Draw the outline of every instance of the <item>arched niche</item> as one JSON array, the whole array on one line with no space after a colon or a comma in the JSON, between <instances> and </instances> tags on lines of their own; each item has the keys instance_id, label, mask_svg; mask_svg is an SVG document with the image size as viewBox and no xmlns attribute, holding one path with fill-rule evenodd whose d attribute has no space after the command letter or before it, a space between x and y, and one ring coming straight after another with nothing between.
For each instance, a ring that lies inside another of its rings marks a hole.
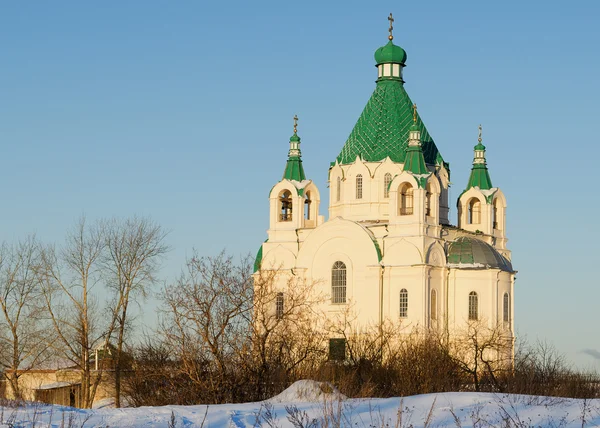
<instances>
[{"instance_id":1,"label":"arched niche","mask_svg":"<svg viewBox=\"0 0 600 428\"><path fill-rule=\"evenodd\" d=\"M385 256L384 261L385 265L396 266L409 266L423 263L423 255L414 244L404 239L403 239L398 242L393 244L385 250Z\"/></svg>"}]
</instances>

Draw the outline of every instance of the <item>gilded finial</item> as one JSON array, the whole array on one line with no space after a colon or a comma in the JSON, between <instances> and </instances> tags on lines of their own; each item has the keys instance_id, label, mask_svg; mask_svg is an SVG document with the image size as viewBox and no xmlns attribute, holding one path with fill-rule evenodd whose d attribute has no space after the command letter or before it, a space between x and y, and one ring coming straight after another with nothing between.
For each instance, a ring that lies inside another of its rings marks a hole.
<instances>
[{"instance_id":1,"label":"gilded finial","mask_svg":"<svg viewBox=\"0 0 600 428\"><path fill-rule=\"evenodd\" d=\"M297 134L297 130L298 118L296 114L293 119L294 121L294 134Z\"/></svg>"},{"instance_id":2,"label":"gilded finial","mask_svg":"<svg viewBox=\"0 0 600 428\"><path fill-rule=\"evenodd\" d=\"M388 38L390 41L393 40L393 33L392 35L393 29L393 25L394 19L392 15L392 13L391 12L388 18L388 19L390 23L389 28L389 34Z\"/></svg>"},{"instance_id":3,"label":"gilded finial","mask_svg":"<svg viewBox=\"0 0 600 428\"><path fill-rule=\"evenodd\" d=\"M415 104L413 104L413 121L416 125L417 121L417 105Z\"/></svg>"},{"instance_id":4,"label":"gilded finial","mask_svg":"<svg viewBox=\"0 0 600 428\"><path fill-rule=\"evenodd\" d=\"M478 142L481 143L482 141L482 128L481 123L478 128L479 132L478 137Z\"/></svg>"}]
</instances>

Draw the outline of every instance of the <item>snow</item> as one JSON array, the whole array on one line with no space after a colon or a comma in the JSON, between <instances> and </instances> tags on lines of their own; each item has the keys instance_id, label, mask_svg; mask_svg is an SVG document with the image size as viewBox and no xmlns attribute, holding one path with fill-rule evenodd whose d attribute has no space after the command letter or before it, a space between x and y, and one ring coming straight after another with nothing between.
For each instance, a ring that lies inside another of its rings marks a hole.
<instances>
[{"instance_id":1,"label":"snow","mask_svg":"<svg viewBox=\"0 0 600 428\"><path fill-rule=\"evenodd\" d=\"M340 393L333 385L328 382L321 382L310 380L299 380L281 393L266 401L273 403L310 402L321 402L325 400L332 401L342 401L347 399L347 397Z\"/></svg>"},{"instance_id":2,"label":"snow","mask_svg":"<svg viewBox=\"0 0 600 428\"><path fill-rule=\"evenodd\" d=\"M432 173L430 171L429 173L421 174L417 174L411 173L415 178L420 179L429 177Z\"/></svg>"},{"instance_id":3,"label":"snow","mask_svg":"<svg viewBox=\"0 0 600 428\"><path fill-rule=\"evenodd\" d=\"M56 382L42 385L35 389L40 390L46 390L64 387L73 385L79 383L77 382L68 382L63 381L59 382Z\"/></svg>"},{"instance_id":4,"label":"snow","mask_svg":"<svg viewBox=\"0 0 600 428\"><path fill-rule=\"evenodd\" d=\"M490 265L485 265L481 263L447 263L448 267L453 268L485 268L489 266Z\"/></svg>"},{"instance_id":5,"label":"snow","mask_svg":"<svg viewBox=\"0 0 600 428\"><path fill-rule=\"evenodd\" d=\"M329 401L321 397L321 401L313 401L316 387L320 390L323 384L306 381L265 402L237 404L149 407L116 409L106 408L85 410L31 403L18 409L4 408L2 424L11 418L13 426L45 426L60 427L62 420L74 419L74 426L97 427L167 427L173 413L177 427L234 427L277 426L283 428L294 426L288 417L295 415L309 421L316 420L318 426L339 426L348 427L395 426L401 416L400 426L422 427L427 423L433 427L482 426L498 427L503 426L536 426L587 427L600 426L600 400L584 400L469 392L431 394L399 398L377 399L345 399L336 395L340 400Z\"/></svg>"},{"instance_id":6,"label":"snow","mask_svg":"<svg viewBox=\"0 0 600 428\"><path fill-rule=\"evenodd\" d=\"M493 188L489 189L484 189L486 190L480 189L481 192L486 198L495 193L498 189L499 188Z\"/></svg>"},{"instance_id":7,"label":"snow","mask_svg":"<svg viewBox=\"0 0 600 428\"><path fill-rule=\"evenodd\" d=\"M296 180L288 180L298 189L302 189L308 185L310 182L311 184L311 180L304 180L300 182Z\"/></svg>"}]
</instances>

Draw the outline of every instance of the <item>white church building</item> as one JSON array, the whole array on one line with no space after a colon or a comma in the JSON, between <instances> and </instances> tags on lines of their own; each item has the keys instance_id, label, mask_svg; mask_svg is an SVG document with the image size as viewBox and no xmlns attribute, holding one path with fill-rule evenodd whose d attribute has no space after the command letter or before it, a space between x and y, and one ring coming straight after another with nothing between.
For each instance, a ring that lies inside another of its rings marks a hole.
<instances>
[{"instance_id":1,"label":"white church building","mask_svg":"<svg viewBox=\"0 0 600 428\"><path fill-rule=\"evenodd\" d=\"M374 91L336 159L329 166L329 215L327 220L319 213L321 197L316 184L304 175L296 120L283 177L270 191L268 237L257 253L255 271L274 269L281 270L277 311L285 305L285 290L290 275L315 283L317 291L326 297L322 312L332 317L352 305L355 327L379 325L385 321L400 322L404 327L434 328L451 333L475 320L505 329L507 338L513 338L514 279L516 273L511 264L511 254L506 245L506 198L499 188L492 185L486 162L480 127L469 181L457 201L458 225L451 225L449 221L450 203L448 193L450 170L406 91L403 73L407 56L405 51L394 43L390 25L389 43L375 51L377 79Z\"/></svg>"}]
</instances>

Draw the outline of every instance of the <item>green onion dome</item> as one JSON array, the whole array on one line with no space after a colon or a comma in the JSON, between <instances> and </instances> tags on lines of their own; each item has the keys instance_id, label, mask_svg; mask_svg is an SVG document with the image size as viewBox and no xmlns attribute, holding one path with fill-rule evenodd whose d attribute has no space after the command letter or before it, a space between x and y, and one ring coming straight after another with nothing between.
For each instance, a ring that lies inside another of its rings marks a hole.
<instances>
[{"instance_id":1,"label":"green onion dome","mask_svg":"<svg viewBox=\"0 0 600 428\"><path fill-rule=\"evenodd\" d=\"M376 50L374 57L377 65L384 63L399 63L404 65L406 60L407 56L406 52L400 47L396 45L390 40L385 46L383 46Z\"/></svg>"}]
</instances>

